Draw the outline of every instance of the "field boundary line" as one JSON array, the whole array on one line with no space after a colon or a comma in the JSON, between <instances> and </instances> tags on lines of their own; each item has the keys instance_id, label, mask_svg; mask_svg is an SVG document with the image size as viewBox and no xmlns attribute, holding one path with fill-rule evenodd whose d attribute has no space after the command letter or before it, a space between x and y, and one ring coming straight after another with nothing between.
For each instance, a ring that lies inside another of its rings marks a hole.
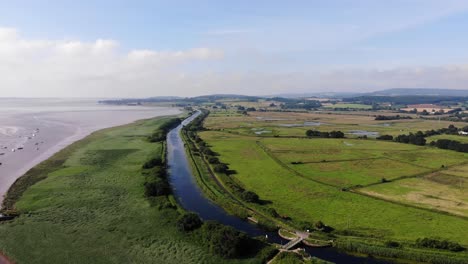
<instances>
[{"instance_id":1,"label":"field boundary line","mask_svg":"<svg viewBox=\"0 0 468 264\"><path fill-rule=\"evenodd\" d=\"M339 187L313 179L307 177L293 169L288 166L283 162L273 155L267 147L259 141L256 141L256 144L272 159L279 165L289 171L300 177L314 182L320 184L330 187L336 188L339 189Z\"/></svg>"},{"instance_id":2,"label":"field boundary line","mask_svg":"<svg viewBox=\"0 0 468 264\"><path fill-rule=\"evenodd\" d=\"M301 164L313 164L330 163L349 162L356 161L360 161L373 160L386 159L382 157L374 157L376 158L371 158L353 159L335 160L314 161L309 161L301 162ZM291 165L295 165L297 164L293 164ZM299 164L298 164L296 165L301 165Z\"/></svg>"},{"instance_id":3,"label":"field boundary line","mask_svg":"<svg viewBox=\"0 0 468 264\"><path fill-rule=\"evenodd\" d=\"M444 175L460 178L466 178L454 175L444 173L443 171L450 168L468 164L468 162L461 162L463 163L456 164L449 166L443 168L435 169L419 166L415 165L418 167L429 169L430 171L423 172L412 175L402 176L392 179L391 179L386 182L377 182L359 186L349 187L351 189L356 190L373 186L383 184L389 183L402 180L414 178L421 178L425 176L426 175L434 173L440 173ZM399 161L393 159L387 158L387 159L395 161ZM401 162L407 164L412 165L411 163Z\"/></svg>"},{"instance_id":4,"label":"field boundary line","mask_svg":"<svg viewBox=\"0 0 468 264\"><path fill-rule=\"evenodd\" d=\"M426 208L414 205L404 203L384 198L371 195L360 191L361 190L355 189L351 189L353 190L349 190L349 192L360 195L364 196L377 200L383 201L397 205L398 205L411 208L418 209L433 213L441 214L445 215L459 218L464 220L468 220L468 217L455 214L449 212L443 211L436 209Z\"/></svg>"},{"instance_id":5,"label":"field boundary line","mask_svg":"<svg viewBox=\"0 0 468 264\"><path fill-rule=\"evenodd\" d=\"M365 187L362 187L354 189L349 187L349 192L354 194L359 195L365 196L377 200L379 200L397 205L418 209L434 213L437 213L451 216L460 218L468 221L468 217L466 217L435 209L426 208L394 201L374 196L364 193L358 190ZM258 145L273 159L283 167L284 167L298 176L305 179L334 188L339 188L339 187L311 179L290 168L278 159L270 154L267 149L260 141L256 141L257 145ZM404 176L407 178L413 178L417 176ZM382 183L376 183L379 184L384 184ZM428 172L424 173L425 174Z\"/></svg>"}]
</instances>

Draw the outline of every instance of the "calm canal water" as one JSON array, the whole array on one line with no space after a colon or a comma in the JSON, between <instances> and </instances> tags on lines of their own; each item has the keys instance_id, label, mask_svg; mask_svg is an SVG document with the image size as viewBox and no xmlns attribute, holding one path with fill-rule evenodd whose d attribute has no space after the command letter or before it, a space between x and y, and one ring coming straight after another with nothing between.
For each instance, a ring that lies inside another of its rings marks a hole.
<instances>
[{"instance_id":1,"label":"calm canal water","mask_svg":"<svg viewBox=\"0 0 468 264\"><path fill-rule=\"evenodd\" d=\"M223 224L230 226L251 236L263 236L268 235L268 240L273 243L284 244L288 241L279 237L277 233L264 231L253 224L231 215L226 212L220 207L204 196L195 179L192 174L190 165L184 149L184 144L180 136L180 132L183 126L189 123L201 113L198 112L185 120L176 128L169 132L167 140L168 152L168 160L171 184L174 190L174 194L180 205L187 210L195 212L204 220L215 220ZM339 251L333 248L315 248L305 247L306 251L310 254L321 259L336 263L358 264L362 263L377 264L387 264L393 262L353 256Z\"/></svg>"}]
</instances>

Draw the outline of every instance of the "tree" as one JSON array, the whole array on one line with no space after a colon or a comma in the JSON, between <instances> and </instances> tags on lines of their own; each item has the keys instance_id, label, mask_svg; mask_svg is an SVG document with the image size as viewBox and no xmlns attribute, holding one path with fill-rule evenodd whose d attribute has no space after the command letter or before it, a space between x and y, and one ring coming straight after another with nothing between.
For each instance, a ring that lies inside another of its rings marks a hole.
<instances>
[{"instance_id":1,"label":"tree","mask_svg":"<svg viewBox=\"0 0 468 264\"><path fill-rule=\"evenodd\" d=\"M219 159L216 157L215 157L212 156L208 158L208 162L211 164L215 164L219 163Z\"/></svg>"},{"instance_id":2,"label":"tree","mask_svg":"<svg viewBox=\"0 0 468 264\"><path fill-rule=\"evenodd\" d=\"M228 170L229 169L227 165L223 163L219 163L219 164L214 165L214 171L220 173L226 173Z\"/></svg>"},{"instance_id":3,"label":"tree","mask_svg":"<svg viewBox=\"0 0 468 264\"><path fill-rule=\"evenodd\" d=\"M331 131L329 135L330 135L331 138L344 138L344 136L345 136L343 132L339 131Z\"/></svg>"},{"instance_id":4,"label":"tree","mask_svg":"<svg viewBox=\"0 0 468 264\"><path fill-rule=\"evenodd\" d=\"M389 135L383 135L376 138L378 140L393 140L393 136Z\"/></svg>"},{"instance_id":5,"label":"tree","mask_svg":"<svg viewBox=\"0 0 468 264\"><path fill-rule=\"evenodd\" d=\"M240 196L242 200L247 201L245 202L258 203L259 201L259 196L255 193L251 191L243 191Z\"/></svg>"},{"instance_id":6,"label":"tree","mask_svg":"<svg viewBox=\"0 0 468 264\"><path fill-rule=\"evenodd\" d=\"M315 221L314 227L319 230L321 230L325 228L325 224L321 221L320 220L316 222Z\"/></svg>"},{"instance_id":7,"label":"tree","mask_svg":"<svg viewBox=\"0 0 468 264\"><path fill-rule=\"evenodd\" d=\"M153 158L146 162L145 163L143 166L143 169L148 169L153 168L157 166L161 166L162 165L162 161L161 157L156 157L158 158Z\"/></svg>"},{"instance_id":8,"label":"tree","mask_svg":"<svg viewBox=\"0 0 468 264\"><path fill-rule=\"evenodd\" d=\"M199 216L197 214L193 213L186 213L179 217L179 218L177 222L177 226L179 230L186 232L192 231L199 228L203 223Z\"/></svg>"},{"instance_id":9,"label":"tree","mask_svg":"<svg viewBox=\"0 0 468 264\"><path fill-rule=\"evenodd\" d=\"M149 182L145 182L144 187L145 185L145 195L148 197L168 195L171 193L171 189L169 185L166 181L162 180L154 180L156 181Z\"/></svg>"},{"instance_id":10,"label":"tree","mask_svg":"<svg viewBox=\"0 0 468 264\"><path fill-rule=\"evenodd\" d=\"M313 136L318 137L320 136L320 132L315 130L307 130L306 132L306 136L309 137L315 137Z\"/></svg>"},{"instance_id":11,"label":"tree","mask_svg":"<svg viewBox=\"0 0 468 264\"><path fill-rule=\"evenodd\" d=\"M221 256L225 258L233 258L243 256L250 252L249 251L252 245L252 240L245 234L240 232L229 226L225 226L213 221L206 221L202 228L202 236L205 241L209 244L208 249L209 247L210 252Z\"/></svg>"}]
</instances>

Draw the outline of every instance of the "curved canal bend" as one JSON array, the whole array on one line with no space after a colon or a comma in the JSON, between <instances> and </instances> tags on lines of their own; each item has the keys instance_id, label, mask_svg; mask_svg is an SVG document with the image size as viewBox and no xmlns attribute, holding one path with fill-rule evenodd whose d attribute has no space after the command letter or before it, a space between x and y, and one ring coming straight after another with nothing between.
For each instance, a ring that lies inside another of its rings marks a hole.
<instances>
[{"instance_id":1,"label":"curved canal bend","mask_svg":"<svg viewBox=\"0 0 468 264\"><path fill-rule=\"evenodd\" d=\"M196 212L203 220L215 220L221 223L235 228L252 236L263 236L268 235L268 240L273 243L284 244L288 241L279 237L277 233L263 231L255 225L251 223L234 216L230 215L220 207L204 196L195 179L192 173L190 164L184 148L184 144L180 134L181 129L199 115L199 111L182 122L182 124L169 132L167 138L167 158L169 167L170 181L175 196L181 206L186 210ZM362 263L377 264L386 264L391 262L374 259L353 256L339 251L333 248L315 248L305 247L306 251L311 255L321 259L337 263L358 264Z\"/></svg>"}]
</instances>

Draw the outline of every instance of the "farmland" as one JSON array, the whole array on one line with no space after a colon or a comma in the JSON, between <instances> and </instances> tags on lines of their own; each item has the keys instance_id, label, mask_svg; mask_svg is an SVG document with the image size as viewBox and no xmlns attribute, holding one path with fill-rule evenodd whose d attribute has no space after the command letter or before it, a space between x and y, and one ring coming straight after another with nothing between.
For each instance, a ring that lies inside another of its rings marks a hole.
<instances>
[{"instance_id":1,"label":"farmland","mask_svg":"<svg viewBox=\"0 0 468 264\"><path fill-rule=\"evenodd\" d=\"M286 224L297 226L304 222L314 222L320 220L334 228L337 234L352 234L362 239L395 240L404 243L413 243L416 239L431 236L455 241L466 246L468 242L465 231L468 226L466 178L468 154L428 147L375 140L370 137L363 139L348 132L352 130L373 131L392 135L447 127L450 122L415 119L385 121L375 121L373 115L326 113L310 113L252 112L247 115L240 115L232 111L213 111L204 123L207 130L198 134L234 173L229 177L242 188L257 193L264 203L250 205L258 209L273 208L280 216L287 216ZM322 131L341 130L346 133L346 138L305 138L306 129L316 129Z\"/></svg>"}]
</instances>

